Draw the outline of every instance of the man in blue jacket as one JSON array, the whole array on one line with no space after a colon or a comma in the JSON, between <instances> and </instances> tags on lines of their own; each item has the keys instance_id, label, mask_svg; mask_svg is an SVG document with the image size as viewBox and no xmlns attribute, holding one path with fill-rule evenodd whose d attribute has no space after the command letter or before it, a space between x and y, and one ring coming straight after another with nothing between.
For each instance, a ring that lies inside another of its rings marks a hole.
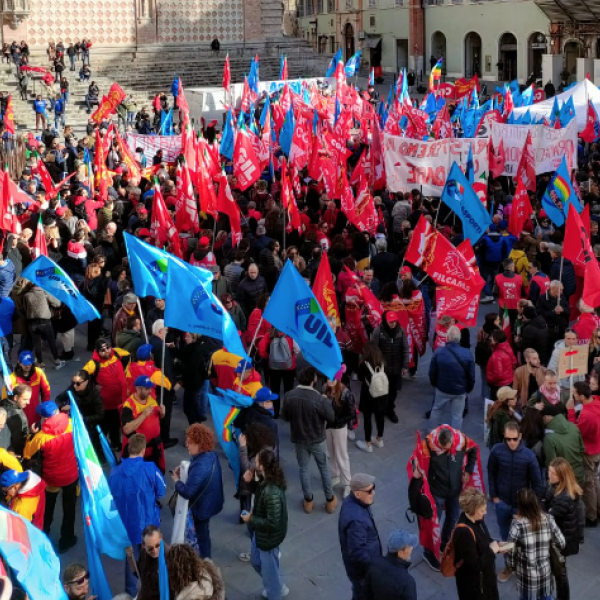
<instances>
[{"instance_id":1,"label":"man in blue jacket","mask_svg":"<svg viewBox=\"0 0 600 600\"><path fill-rule=\"evenodd\" d=\"M362 472L353 475L350 481L350 487L351 493L344 499L339 517L338 530L342 556L347 575L352 585L352 600L366 600L366 579L368 569L372 561L382 555L382 549L378 531L371 510L374 499L375 485L375 478Z\"/></svg>"},{"instance_id":2,"label":"man in blue jacket","mask_svg":"<svg viewBox=\"0 0 600 600\"><path fill-rule=\"evenodd\" d=\"M430 417L435 427L447 421L442 419L443 412L446 406L450 406L451 417L450 424L452 428L458 430L462 428L463 414L467 394L473 390L475 382L475 364L473 356L469 350L460 346L461 333L458 327L452 325L447 332L447 340L445 345L437 348L431 360L429 374L431 385L436 388L434 403Z\"/></svg>"},{"instance_id":3,"label":"man in blue jacket","mask_svg":"<svg viewBox=\"0 0 600 600\"><path fill-rule=\"evenodd\" d=\"M128 441L129 458L122 459L121 464L113 468L109 477L109 485L116 505L133 547L136 560L139 556L143 530L149 525L160 526L160 506L158 502L166 493L166 483L160 471L153 462L144 462L144 456L146 449L146 437L142 434L133 434ZM137 594L137 580L129 565L129 561L125 562L125 582L126 592L134 598Z\"/></svg>"},{"instance_id":4,"label":"man in blue jacket","mask_svg":"<svg viewBox=\"0 0 600 600\"><path fill-rule=\"evenodd\" d=\"M38 94L34 103L34 110L36 117L36 131L40 129L39 125L41 121L43 131L46 127L46 108L47 104L45 100L43 100L41 95Z\"/></svg>"},{"instance_id":5,"label":"man in blue jacket","mask_svg":"<svg viewBox=\"0 0 600 600\"><path fill-rule=\"evenodd\" d=\"M518 491L524 488L531 488L540 499L544 491L540 468L536 455L522 442L519 424L514 421L509 421L506 425L504 431L504 442L495 444L490 453L488 461L488 472L489 492L494 504L501 540L507 540L509 530L513 517L516 513ZM499 582L506 582L513 573L506 567L498 575Z\"/></svg>"}]
</instances>

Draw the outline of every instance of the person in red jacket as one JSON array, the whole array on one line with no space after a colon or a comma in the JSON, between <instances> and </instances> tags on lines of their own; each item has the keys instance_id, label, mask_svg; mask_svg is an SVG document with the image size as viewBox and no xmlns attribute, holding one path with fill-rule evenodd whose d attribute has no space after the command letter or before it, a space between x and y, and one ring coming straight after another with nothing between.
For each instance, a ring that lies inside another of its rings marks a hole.
<instances>
[{"instance_id":1,"label":"person in red jacket","mask_svg":"<svg viewBox=\"0 0 600 600\"><path fill-rule=\"evenodd\" d=\"M103 428L110 438L111 447L115 450L121 450L121 444L119 407L123 404L127 397L127 384L125 374L125 369L131 357L129 353L119 348L112 348L110 340L103 338L97 340L92 358L83 368L93 377L97 388L100 392L105 410Z\"/></svg>"},{"instance_id":2,"label":"person in red jacket","mask_svg":"<svg viewBox=\"0 0 600 600\"><path fill-rule=\"evenodd\" d=\"M573 396L567 401L568 419L577 425L581 433L585 450L583 458L584 468L583 500L585 507L586 527L597 527L600 514L600 482L599 478L600 456L600 398L592 395L589 384L585 382L575 382ZM582 408L577 417L575 410L575 403L581 404Z\"/></svg>"},{"instance_id":3,"label":"person in red jacket","mask_svg":"<svg viewBox=\"0 0 600 600\"><path fill-rule=\"evenodd\" d=\"M45 507L45 492L46 484L37 474L32 471L27 471L21 472L11 469L3 473L0 479L0 484L7 503L8 508L20 515L39 529L43 530Z\"/></svg>"},{"instance_id":4,"label":"person in red jacket","mask_svg":"<svg viewBox=\"0 0 600 600\"><path fill-rule=\"evenodd\" d=\"M36 411L42 420L40 430L27 442L23 454L23 458L26 465L41 457L42 470L41 475L46 485L46 504L44 514L43 531L49 536L53 519L54 511L59 492L62 490L62 499L63 517L58 547L60 553L66 552L78 542L74 530L79 477L73 442L72 425L68 415L60 412L55 402L49 401L38 405Z\"/></svg>"},{"instance_id":5,"label":"person in red jacket","mask_svg":"<svg viewBox=\"0 0 600 600\"><path fill-rule=\"evenodd\" d=\"M515 267L514 262L510 259L503 260L503 273L495 276L495 285L498 291L498 298L499 312L501 315L506 307L508 311L510 322L512 327L517 317L517 311L518 301L524 297L523 280L520 275L515 274Z\"/></svg>"},{"instance_id":6,"label":"person in red jacket","mask_svg":"<svg viewBox=\"0 0 600 600\"><path fill-rule=\"evenodd\" d=\"M590 343L594 330L600 327L600 317L595 313L595 309L589 306L581 300L579 302L579 310L580 314L578 318L571 328L577 333L579 345L586 345Z\"/></svg>"},{"instance_id":7,"label":"person in red jacket","mask_svg":"<svg viewBox=\"0 0 600 600\"><path fill-rule=\"evenodd\" d=\"M490 387L490 395L492 400L496 400L496 394L498 389L503 386L507 386L512 387L514 376L514 372L517 366L517 360L507 340L506 334L501 330L496 330L492 332L491 343L492 353L486 367L486 378Z\"/></svg>"},{"instance_id":8,"label":"person in red jacket","mask_svg":"<svg viewBox=\"0 0 600 600\"><path fill-rule=\"evenodd\" d=\"M160 396L160 387L165 387L165 392L169 392L172 388L172 384L168 378L162 374L161 370L157 367L154 361L151 344L143 344L137 349L135 362L131 361L127 367L125 373L127 384L127 397L131 396L135 391L135 380L141 375L146 375L159 389L151 388L151 394L154 399Z\"/></svg>"}]
</instances>

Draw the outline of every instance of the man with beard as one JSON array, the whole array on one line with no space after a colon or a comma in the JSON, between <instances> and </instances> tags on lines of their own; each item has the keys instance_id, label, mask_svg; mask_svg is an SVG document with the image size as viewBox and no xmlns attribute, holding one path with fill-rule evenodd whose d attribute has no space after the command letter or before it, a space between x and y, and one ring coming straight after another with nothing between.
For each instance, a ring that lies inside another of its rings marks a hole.
<instances>
[{"instance_id":1,"label":"man with beard","mask_svg":"<svg viewBox=\"0 0 600 600\"><path fill-rule=\"evenodd\" d=\"M69 600L86 600L89 592L89 573L85 567L78 563L72 563L65 568L62 578L63 586ZM89 596L88 600L92 600L96 596Z\"/></svg>"},{"instance_id":2,"label":"man with beard","mask_svg":"<svg viewBox=\"0 0 600 600\"><path fill-rule=\"evenodd\" d=\"M137 562L137 571L135 567L132 548L125 549L134 574L139 573L141 586L137 596L137 600L160 600L160 594L158 568L158 560L160 549L160 544L163 537L159 528L154 525L149 525L142 531L142 541L139 559ZM165 543L165 560L168 553L168 547Z\"/></svg>"}]
</instances>

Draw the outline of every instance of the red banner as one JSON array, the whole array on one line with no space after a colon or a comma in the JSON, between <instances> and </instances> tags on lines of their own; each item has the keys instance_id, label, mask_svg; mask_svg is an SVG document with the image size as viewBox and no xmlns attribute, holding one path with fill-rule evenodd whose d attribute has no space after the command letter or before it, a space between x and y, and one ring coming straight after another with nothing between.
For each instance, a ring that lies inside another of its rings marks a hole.
<instances>
[{"instance_id":1,"label":"red banner","mask_svg":"<svg viewBox=\"0 0 600 600\"><path fill-rule=\"evenodd\" d=\"M462 78L456 79L454 83L455 87L455 99L460 99L465 96L470 95L475 88L478 93L480 88L478 76L476 75L469 80Z\"/></svg>"},{"instance_id":2,"label":"red banner","mask_svg":"<svg viewBox=\"0 0 600 600\"><path fill-rule=\"evenodd\" d=\"M105 119L116 112L116 107L125 99L126 94L117 83L113 83L108 94L102 101L94 113L92 114L91 119L96 123L100 124Z\"/></svg>"}]
</instances>

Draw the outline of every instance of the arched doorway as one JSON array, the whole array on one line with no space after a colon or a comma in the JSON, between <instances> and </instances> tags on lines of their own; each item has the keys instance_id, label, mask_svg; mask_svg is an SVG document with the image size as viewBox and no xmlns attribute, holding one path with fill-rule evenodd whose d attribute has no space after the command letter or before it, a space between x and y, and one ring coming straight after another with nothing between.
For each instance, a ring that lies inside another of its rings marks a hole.
<instances>
[{"instance_id":1,"label":"arched doorway","mask_svg":"<svg viewBox=\"0 0 600 600\"><path fill-rule=\"evenodd\" d=\"M535 80L542 78L542 57L547 51L546 36L540 32L536 32L531 34L528 40L528 77L534 76Z\"/></svg>"},{"instance_id":2,"label":"arched doorway","mask_svg":"<svg viewBox=\"0 0 600 600\"><path fill-rule=\"evenodd\" d=\"M446 38L443 32L437 31L432 35L431 46L431 53L437 60L441 57L446 58ZM447 65L443 64L443 70L445 71Z\"/></svg>"},{"instance_id":3,"label":"arched doorway","mask_svg":"<svg viewBox=\"0 0 600 600\"><path fill-rule=\"evenodd\" d=\"M348 61L349 58L355 54L355 48L354 29L351 23L347 23L344 29L345 47L345 61Z\"/></svg>"},{"instance_id":4,"label":"arched doorway","mask_svg":"<svg viewBox=\"0 0 600 600\"><path fill-rule=\"evenodd\" d=\"M464 69L466 77L471 77L475 74L481 77L481 47L482 45L481 38L476 32L469 32L465 38L465 60Z\"/></svg>"},{"instance_id":5,"label":"arched doorway","mask_svg":"<svg viewBox=\"0 0 600 600\"><path fill-rule=\"evenodd\" d=\"M517 76L517 38L511 33L506 33L501 36L499 43L498 62L498 77L499 81L513 81Z\"/></svg>"},{"instance_id":6,"label":"arched doorway","mask_svg":"<svg viewBox=\"0 0 600 600\"><path fill-rule=\"evenodd\" d=\"M577 60L580 56L580 49L581 47L579 41L568 41L564 47L565 65L565 69L568 73L568 78L567 85L574 81L577 75Z\"/></svg>"}]
</instances>

